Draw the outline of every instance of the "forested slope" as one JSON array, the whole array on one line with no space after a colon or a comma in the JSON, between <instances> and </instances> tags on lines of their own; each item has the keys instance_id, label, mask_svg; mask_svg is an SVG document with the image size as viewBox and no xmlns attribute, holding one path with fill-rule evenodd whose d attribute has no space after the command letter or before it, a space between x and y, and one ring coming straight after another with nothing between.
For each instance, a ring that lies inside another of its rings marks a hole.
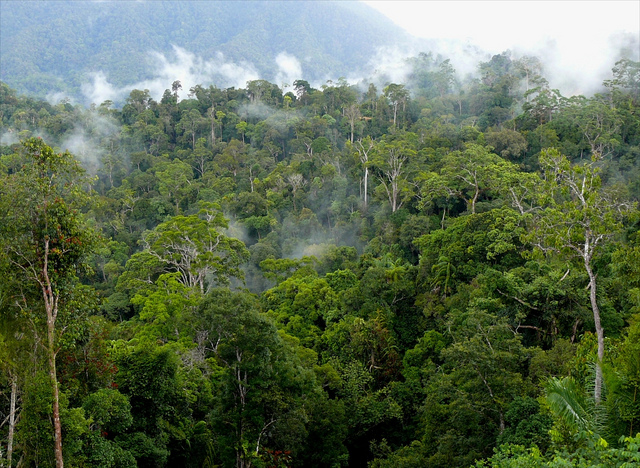
<instances>
[{"instance_id":1,"label":"forested slope","mask_svg":"<svg viewBox=\"0 0 640 468\"><path fill-rule=\"evenodd\" d=\"M93 1L64 1L44 2L11 1L0 4L0 79L19 91L42 97L57 92L78 99L81 95L81 85L91 83L91 73L102 72L115 87L136 84L154 76L160 63L154 52L174 60L174 45L217 67L236 67L255 71L257 77L274 78L278 71L276 57L283 52L295 56L299 60L307 78L322 81L356 72L367 64L380 46L393 44L404 38L404 32L377 12L363 4L352 2L225 1L213 2L185 2L175 1L147 2ZM234 81L213 69L207 71L218 84L231 81L227 86L235 85Z\"/></svg>"},{"instance_id":2,"label":"forested slope","mask_svg":"<svg viewBox=\"0 0 640 468\"><path fill-rule=\"evenodd\" d=\"M479 65L478 78L460 82L449 60L424 53L408 61L411 82L359 89L342 80L316 89L297 79L288 93L266 80L249 81L244 89L195 86L183 100L176 80L156 102L145 89L132 91L121 109L108 102L87 109L64 101L55 105L20 95L4 83L0 86L1 145L0 150L0 380L1 458L12 466L54 466L60 456L68 466L382 467L421 466L620 466L624 462L639 463L640 395L640 247L638 201L640 197L640 64L626 59L616 63L601 95L564 97L548 83L538 59L502 53Z\"/></svg>"}]
</instances>

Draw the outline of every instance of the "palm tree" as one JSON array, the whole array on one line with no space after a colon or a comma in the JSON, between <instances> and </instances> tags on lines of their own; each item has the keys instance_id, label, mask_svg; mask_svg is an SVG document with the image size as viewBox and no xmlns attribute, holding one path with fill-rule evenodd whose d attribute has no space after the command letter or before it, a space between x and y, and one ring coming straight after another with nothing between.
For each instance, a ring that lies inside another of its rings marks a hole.
<instances>
[{"instance_id":1,"label":"palm tree","mask_svg":"<svg viewBox=\"0 0 640 468\"><path fill-rule=\"evenodd\" d=\"M597 403L592 393L586 391L571 377L557 378L553 377L547 381L545 387L547 404L554 416L555 423L552 437L563 439L567 444L571 444L567 436L571 436L578 446L586 444L590 446L597 444L602 444L607 434L607 406L601 402Z\"/></svg>"}]
</instances>

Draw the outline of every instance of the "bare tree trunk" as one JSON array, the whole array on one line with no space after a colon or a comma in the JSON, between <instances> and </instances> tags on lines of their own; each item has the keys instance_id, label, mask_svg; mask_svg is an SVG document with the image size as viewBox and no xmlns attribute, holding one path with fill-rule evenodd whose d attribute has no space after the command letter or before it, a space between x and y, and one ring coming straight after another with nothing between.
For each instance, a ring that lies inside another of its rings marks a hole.
<instances>
[{"instance_id":1,"label":"bare tree trunk","mask_svg":"<svg viewBox=\"0 0 640 468\"><path fill-rule=\"evenodd\" d=\"M17 385L17 377L14 373L11 376L11 395L10 406L9 423L9 427L7 447L7 462L9 468L12 466L12 460L13 444L16 421L15 415L16 411Z\"/></svg>"},{"instance_id":2,"label":"bare tree trunk","mask_svg":"<svg viewBox=\"0 0 640 468\"><path fill-rule=\"evenodd\" d=\"M601 400L603 376L602 371L602 363L604 355L604 331L601 324L599 308L597 304L596 287L596 278L591 268L589 259L585 258L585 267L590 279L589 288L590 286L590 299L593 313L598 345L596 368L596 372L594 394L595 403L600 403Z\"/></svg>"},{"instance_id":3,"label":"bare tree trunk","mask_svg":"<svg viewBox=\"0 0 640 468\"><path fill-rule=\"evenodd\" d=\"M474 214L476 213L475 208L476 208L476 204L479 194L479 187L480 186L476 185L474 195L471 204L472 210L472 214Z\"/></svg>"},{"instance_id":4,"label":"bare tree trunk","mask_svg":"<svg viewBox=\"0 0 640 468\"><path fill-rule=\"evenodd\" d=\"M62 448L62 439L59 404L59 388L57 380L56 368L55 329L55 323L58 311L58 302L59 296L54 292L49 275L48 266L49 240L45 240L44 261L42 272L43 275L41 284L47 317L47 329L49 370L53 393L53 410L54 432L54 448L57 468L63 468L64 464Z\"/></svg>"},{"instance_id":5,"label":"bare tree trunk","mask_svg":"<svg viewBox=\"0 0 640 468\"><path fill-rule=\"evenodd\" d=\"M211 118L211 142L212 146L215 145L216 140L215 133L215 108L213 105L212 107L208 109L208 113L210 118Z\"/></svg>"},{"instance_id":6,"label":"bare tree trunk","mask_svg":"<svg viewBox=\"0 0 640 468\"><path fill-rule=\"evenodd\" d=\"M63 468L64 465L62 449L62 440L60 414L59 403L59 388L57 380L55 360L55 353L53 340L54 336L52 327L50 324L48 333L49 337L49 362L51 383L53 388L53 409L54 431L54 448L57 468Z\"/></svg>"},{"instance_id":7,"label":"bare tree trunk","mask_svg":"<svg viewBox=\"0 0 640 468\"><path fill-rule=\"evenodd\" d=\"M364 180L364 205L365 209L367 208L368 204L368 167L365 167Z\"/></svg>"},{"instance_id":8,"label":"bare tree trunk","mask_svg":"<svg viewBox=\"0 0 640 468\"><path fill-rule=\"evenodd\" d=\"M399 191L398 187L398 183L397 179L394 179L391 184L392 192L392 212L396 213L395 212L398 208L398 195Z\"/></svg>"}]
</instances>

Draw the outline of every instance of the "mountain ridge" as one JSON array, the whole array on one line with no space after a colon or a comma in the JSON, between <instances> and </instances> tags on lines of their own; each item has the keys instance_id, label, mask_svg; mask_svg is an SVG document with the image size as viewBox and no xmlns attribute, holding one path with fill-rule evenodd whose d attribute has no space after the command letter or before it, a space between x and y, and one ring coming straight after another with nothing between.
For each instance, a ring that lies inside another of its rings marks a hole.
<instances>
[{"instance_id":1,"label":"mountain ridge","mask_svg":"<svg viewBox=\"0 0 640 468\"><path fill-rule=\"evenodd\" d=\"M278 54L285 53L299 61L302 74L298 79L316 80L342 76L365 67L379 47L392 45L408 38L405 32L370 6L357 2L288 2L284 1L198 2L165 1L161 2L69 1L37 2L9 1L0 3L0 79L21 92L42 97L48 94L63 92L78 98L92 74L102 73L113 86L120 87L151 79L157 71L158 56L171 56L177 46L213 67L221 68L221 57L227 63L252 66L259 78L270 79L280 71L275 60ZM218 82L213 84L224 86L235 83Z\"/></svg>"}]
</instances>

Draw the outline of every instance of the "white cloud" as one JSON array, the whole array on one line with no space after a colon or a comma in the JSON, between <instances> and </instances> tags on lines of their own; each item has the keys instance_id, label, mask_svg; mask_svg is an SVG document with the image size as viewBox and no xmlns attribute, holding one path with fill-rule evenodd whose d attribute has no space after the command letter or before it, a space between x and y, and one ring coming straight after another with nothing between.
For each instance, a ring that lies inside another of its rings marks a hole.
<instances>
[{"instance_id":1,"label":"white cloud","mask_svg":"<svg viewBox=\"0 0 640 468\"><path fill-rule=\"evenodd\" d=\"M156 68L153 79L140 82L133 85L131 89L149 89L154 98L160 98L164 91L169 88L174 81L179 80L182 86L181 97L185 97L191 87L199 84L204 86L215 84L221 87L245 87L247 81L258 79L259 75L254 66L246 62L235 63L226 60L223 54L218 52L214 60L207 61L184 49L174 45L173 49L174 57L170 58L163 54L154 51L153 56L156 60Z\"/></svg>"},{"instance_id":2,"label":"white cloud","mask_svg":"<svg viewBox=\"0 0 640 468\"><path fill-rule=\"evenodd\" d=\"M622 44L630 41L635 43L631 49L636 51L633 60L640 60L640 1L591 1L587 2L565 1L441 1L432 0L394 1L364 0L368 5L378 10L416 37L437 40L440 45L434 51L451 57L458 71L468 63L464 60L455 60L463 46L476 45L493 55L510 49L516 55L536 55L544 61L551 81L565 93L586 93L594 89L613 67ZM454 48L454 53L448 52L446 48Z\"/></svg>"},{"instance_id":3,"label":"white cloud","mask_svg":"<svg viewBox=\"0 0 640 468\"><path fill-rule=\"evenodd\" d=\"M107 99L115 101L124 99L133 89L148 89L154 99L159 100L166 89L170 89L173 82L179 80L182 86L180 97L184 98L192 87L196 85L206 86L213 84L222 87L245 87L247 81L258 79L259 74L253 65L246 62L238 63L227 61L222 53L218 52L213 60L206 60L180 47L174 45L172 55L166 55L155 51L150 53L155 65L152 78L118 88L109 83L103 71L91 74L91 83L87 83L82 86L82 91L88 102L98 104Z\"/></svg>"},{"instance_id":4,"label":"white cloud","mask_svg":"<svg viewBox=\"0 0 640 468\"><path fill-rule=\"evenodd\" d=\"M275 78L275 84L281 86L285 84L290 85L296 80L303 78L302 69L300 62L296 57L285 52L281 52L276 57L276 63L278 67L278 72Z\"/></svg>"},{"instance_id":5,"label":"white cloud","mask_svg":"<svg viewBox=\"0 0 640 468\"><path fill-rule=\"evenodd\" d=\"M81 86L82 93L90 103L100 104L107 100L115 101L121 96L122 92L107 81L107 78L103 72L91 73L92 83L86 83Z\"/></svg>"}]
</instances>

